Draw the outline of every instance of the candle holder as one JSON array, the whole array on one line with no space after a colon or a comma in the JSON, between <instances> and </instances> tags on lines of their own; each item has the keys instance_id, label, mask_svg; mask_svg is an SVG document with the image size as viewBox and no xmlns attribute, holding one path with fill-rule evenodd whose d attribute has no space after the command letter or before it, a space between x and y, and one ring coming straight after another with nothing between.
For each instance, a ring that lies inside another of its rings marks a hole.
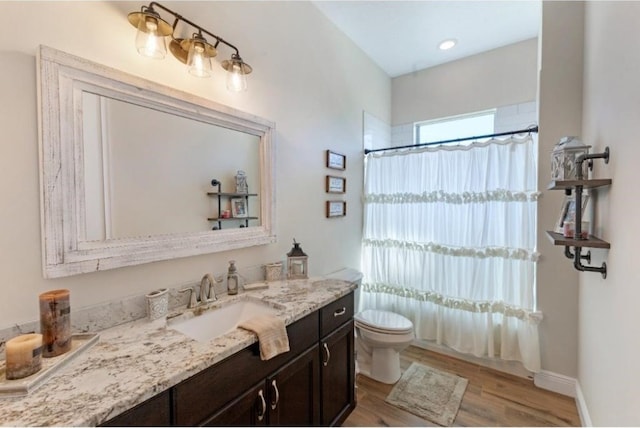
<instances>
[{"instance_id":1,"label":"candle holder","mask_svg":"<svg viewBox=\"0 0 640 428\"><path fill-rule=\"evenodd\" d=\"M288 279L304 279L308 278L308 258L307 254L303 251L298 242L297 243L294 238L294 246L288 254L287 252L287 267L288 271L287 276Z\"/></svg>"},{"instance_id":2,"label":"candle holder","mask_svg":"<svg viewBox=\"0 0 640 428\"><path fill-rule=\"evenodd\" d=\"M577 137L571 136L567 137L563 137L555 146L551 156L552 176L552 180L576 180L578 176L577 168L579 167L577 160L579 156L588 154L590 147L581 142ZM585 162L581 164L582 168L582 178L588 178L589 162Z\"/></svg>"},{"instance_id":3,"label":"candle holder","mask_svg":"<svg viewBox=\"0 0 640 428\"><path fill-rule=\"evenodd\" d=\"M43 338L43 357L48 358L60 355L70 350L72 345L70 319L70 309L69 290L63 289L47 291L39 295L40 311L40 327Z\"/></svg>"}]
</instances>

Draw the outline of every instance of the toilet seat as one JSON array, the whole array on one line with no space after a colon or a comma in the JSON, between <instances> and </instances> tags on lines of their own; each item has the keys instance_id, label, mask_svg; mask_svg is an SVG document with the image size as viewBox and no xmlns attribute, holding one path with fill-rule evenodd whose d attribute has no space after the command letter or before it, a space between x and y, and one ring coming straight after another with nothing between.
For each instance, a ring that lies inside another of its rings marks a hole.
<instances>
[{"instance_id":1,"label":"toilet seat","mask_svg":"<svg viewBox=\"0 0 640 428\"><path fill-rule=\"evenodd\" d=\"M372 333L391 335L402 335L413 334L413 325L411 321L403 316L398 314L381 310L368 309L354 315L355 324L362 329Z\"/></svg>"}]
</instances>

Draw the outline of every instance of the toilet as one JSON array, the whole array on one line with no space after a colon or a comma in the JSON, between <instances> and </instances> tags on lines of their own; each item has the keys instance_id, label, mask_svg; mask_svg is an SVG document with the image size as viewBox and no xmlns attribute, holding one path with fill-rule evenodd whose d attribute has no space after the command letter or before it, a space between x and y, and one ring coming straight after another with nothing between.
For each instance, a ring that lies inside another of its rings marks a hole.
<instances>
[{"instance_id":1,"label":"toilet","mask_svg":"<svg viewBox=\"0 0 640 428\"><path fill-rule=\"evenodd\" d=\"M377 381L388 384L394 384L400 379L401 375L399 353L412 343L414 336L414 327L412 322L403 316L392 312L372 309L367 309L358 313L354 316L356 337L357 367L358 372Z\"/></svg>"}]
</instances>

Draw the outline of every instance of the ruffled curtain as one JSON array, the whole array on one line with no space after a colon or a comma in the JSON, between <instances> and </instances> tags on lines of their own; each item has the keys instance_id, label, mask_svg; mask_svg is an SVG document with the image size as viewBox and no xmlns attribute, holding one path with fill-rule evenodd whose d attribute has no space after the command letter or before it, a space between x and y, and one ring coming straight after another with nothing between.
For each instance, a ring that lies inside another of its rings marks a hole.
<instances>
[{"instance_id":1,"label":"ruffled curtain","mask_svg":"<svg viewBox=\"0 0 640 428\"><path fill-rule=\"evenodd\" d=\"M535 310L536 240L537 171L537 147L533 138L528 136L472 144L468 146L445 146L399 151L369 153L365 160L364 228L362 248L363 279L359 309L374 308L390 310L404 315L413 321L417 338L444 344L462 353L520 361L529 371L540 371L538 327L542 315Z\"/></svg>"}]
</instances>

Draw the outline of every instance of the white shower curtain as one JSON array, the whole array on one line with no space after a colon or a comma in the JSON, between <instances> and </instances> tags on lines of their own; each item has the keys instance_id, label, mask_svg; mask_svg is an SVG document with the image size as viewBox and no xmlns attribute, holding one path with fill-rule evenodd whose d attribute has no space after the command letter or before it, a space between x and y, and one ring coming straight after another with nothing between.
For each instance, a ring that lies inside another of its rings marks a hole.
<instances>
[{"instance_id":1,"label":"white shower curtain","mask_svg":"<svg viewBox=\"0 0 640 428\"><path fill-rule=\"evenodd\" d=\"M370 153L365 158L365 193L362 256L363 281L359 309L374 308L390 310L404 315L413 321L417 338L444 344L462 353L521 361L529 371L540 371L538 325L542 315L535 311L536 222L537 188L537 146L531 136L459 146L444 146Z\"/></svg>"}]
</instances>

